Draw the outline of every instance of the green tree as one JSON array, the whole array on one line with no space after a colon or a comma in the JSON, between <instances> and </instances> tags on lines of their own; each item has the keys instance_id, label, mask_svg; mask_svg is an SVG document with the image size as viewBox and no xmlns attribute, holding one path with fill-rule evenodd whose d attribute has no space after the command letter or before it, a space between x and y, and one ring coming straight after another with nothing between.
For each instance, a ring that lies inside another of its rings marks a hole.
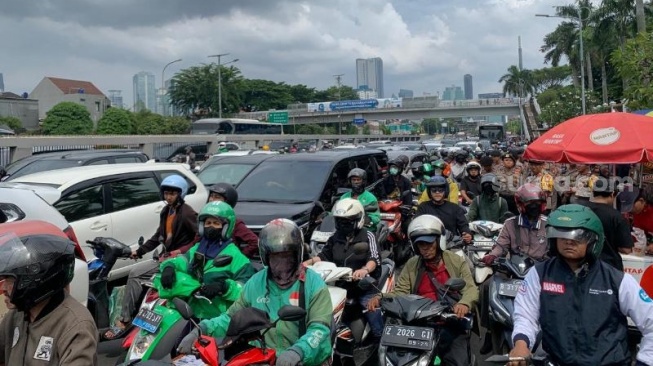
<instances>
[{"instance_id":1,"label":"green tree","mask_svg":"<svg viewBox=\"0 0 653 366\"><path fill-rule=\"evenodd\" d=\"M175 134L179 135L184 134L188 134L191 126L191 122L187 119L183 117L164 117L164 121L163 132L165 134Z\"/></svg>"},{"instance_id":2,"label":"green tree","mask_svg":"<svg viewBox=\"0 0 653 366\"><path fill-rule=\"evenodd\" d=\"M524 69L520 70L516 65L512 65L507 69L507 73L500 78L498 82L503 84L503 91L504 95L513 95L523 97L533 92L533 78L531 70Z\"/></svg>"},{"instance_id":3,"label":"green tree","mask_svg":"<svg viewBox=\"0 0 653 366\"><path fill-rule=\"evenodd\" d=\"M391 135L391 131L389 127L386 125L380 125L379 128L383 135Z\"/></svg>"},{"instance_id":4,"label":"green tree","mask_svg":"<svg viewBox=\"0 0 653 366\"><path fill-rule=\"evenodd\" d=\"M506 124L506 130L511 133L516 135L520 134L522 128L520 119L510 119Z\"/></svg>"},{"instance_id":5,"label":"green tree","mask_svg":"<svg viewBox=\"0 0 653 366\"><path fill-rule=\"evenodd\" d=\"M46 113L46 117L42 125L42 130L44 135L87 135L92 133L93 129L93 122L87 109L82 105L72 102L61 102L53 107Z\"/></svg>"},{"instance_id":6,"label":"green tree","mask_svg":"<svg viewBox=\"0 0 653 366\"><path fill-rule=\"evenodd\" d=\"M562 87L570 80L571 74L571 69L567 64L562 66L552 67L546 67L541 69L537 69L532 71L533 84L535 92L539 94L544 91L551 88Z\"/></svg>"},{"instance_id":7,"label":"green tree","mask_svg":"<svg viewBox=\"0 0 653 366\"><path fill-rule=\"evenodd\" d=\"M298 84L290 86L289 91L292 97L292 103L303 103L316 102L315 97L316 90L305 85Z\"/></svg>"},{"instance_id":8,"label":"green tree","mask_svg":"<svg viewBox=\"0 0 653 366\"><path fill-rule=\"evenodd\" d=\"M293 94L291 92L292 87L282 82L278 83L269 80L253 79L243 79L239 85L241 97L241 109L249 112L260 111L265 111L273 109L282 110L286 109L287 105L295 102Z\"/></svg>"},{"instance_id":9,"label":"green tree","mask_svg":"<svg viewBox=\"0 0 653 366\"><path fill-rule=\"evenodd\" d=\"M365 124L362 129L362 134L365 135L370 135L371 133L371 131L369 125Z\"/></svg>"},{"instance_id":10,"label":"green tree","mask_svg":"<svg viewBox=\"0 0 653 366\"><path fill-rule=\"evenodd\" d=\"M327 101L350 100L358 100L359 98L357 93L352 87L348 86L340 86L340 89L336 86L332 86L325 90L316 92L314 96L317 99L313 102Z\"/></svg>"},{"instance_id":11,"label":"green tree","mask_svg":"<svg viewBox=\"0 0 653 366\"><path fill-rule=\"evenodd\" d=\"M422 129L422 132L431 135L439 134L441 130L441 124L439 119L437 118L424 118L421 125Z\"/></svg>"},{"instance_id":12,"label":"green tree","mask_svg":"<svg viewBox=\"0 0 653 366\"><path fill-rule=\"evenodd\" d=\"M580 72L579 65L579 54L576 45L578 39L577 32L577 27L575 23L571 21L566 21L559 24L554 31L546 35L544 39L544 43L539 50L544 53L544 63L550 63L554 67L559 66L561 60L564 56L570 65L572 76L572 83L578 87L580 86L579 79Z\"/></svg>"},{"instance_id":13,"label":"green tree","mask_svg":"<svg viewBox=\"0 0 653 366\"><path fill-rule=\"evenodd\" d=\"M325 134L324 128L323 128L317 124L304 124L302 125L297 125L296 129L296 133L299 134Z\"/></svg>"},{"instance_id":14,"label":"green tree","mask_svg":"<svg viewBox=\"0 0 653 366\"><path fill-rule=\"evenodd\" d=\"M133 130L131 112L118 108L109 108L103 115L98 122L97 133L105 135L127 135L132 134Z\"/></svg>"},{"instance_id":15,"label":"green tree","mask_svg":"<svg viewBox=\"0 0 653 366\"><path fill-rule=\"evenodd\" d=\"M16 117L8 116L4 117L0 116L0 126L4 126L3 125L8 127L16 132L17 130L22 129L22 121Z\"/></svg>"},{"instance_id":16,"label":"green tree","mask_svg":"<svg viewBox=\"0 0 653 366\"><path fill-rule=\"evenodd\" d=\"M156 135L163 134L165 130L165 124L164 117L160 115L153 113L148 110L144 110L134 113L134 121L133 119L134 127L134 133L141 135Z\"/></svg>"},{"instance_id":17,"label":"green tree","mask_svg":"<svg viewBox=\"0 0 653 366\"><path fill-rule=\"evenodd\" d=\"M545 106L541 106L541 114L537 117L542 124L546 123L548 126L553 126L582 114L581 99L580 91L572 86L568 86L559 91L558 98L552 101ZM587 92L586 95L587 114L601 113L610 109L607 105L603 105L598 97L593 92Z\"/></svg>"},{"instance_id":18,"label":"green tree","mask_svg":"<svg viewBox=\"0 0 653 366\"><path fill-rule=\"evenodd\" d=\"M640 33L633 39L626 42L623 50L617 49L612 56L612 60L616 67L620 76L626 81L627 87L624 91L624 95L628 100L628 107L632 109L649 108L653 106L653 88L651 88L651 80L653 80L653 40L650 33Z\"/></svg>"}]
</instances>

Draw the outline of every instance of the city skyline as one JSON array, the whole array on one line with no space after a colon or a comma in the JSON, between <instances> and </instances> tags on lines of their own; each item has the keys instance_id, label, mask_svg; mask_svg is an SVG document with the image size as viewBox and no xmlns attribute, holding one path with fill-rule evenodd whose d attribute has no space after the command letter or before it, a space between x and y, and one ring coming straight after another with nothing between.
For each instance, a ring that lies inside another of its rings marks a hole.
<instances>
[{"instance_id":1,"label":"city skyline","mask_svg":"<svg viewBox=\"0 0 653 366\"><path fill-rule=\"evenodd\" d=\"M375 58L360 59L356 59L356 90L371 90L375 92L378 98L384 98L384 85L383 60L379 57L373 57Z\"/></svg>"},{"instance_id":2,"label":"city skyline","mask_svg":"<svg viewBox=\"0 0 653 366\"><path fill-rule=\"evenodd\" d=\"M155 77L153 73L145 71L137 72L133 77L133 111L137 112L142 110L144 108L154 112L157 112L156 103L156 98Z\"/></svg>"}]
</instances>

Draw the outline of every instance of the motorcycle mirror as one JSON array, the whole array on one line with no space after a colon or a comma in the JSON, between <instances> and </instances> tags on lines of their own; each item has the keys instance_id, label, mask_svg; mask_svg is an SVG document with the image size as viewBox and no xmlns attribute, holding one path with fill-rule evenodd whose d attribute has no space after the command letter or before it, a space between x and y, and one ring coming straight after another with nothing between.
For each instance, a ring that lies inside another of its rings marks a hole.
<instances>
[{"instance_id":1,"label":"motorcycle mirror","mask_svg":"<svg viewBox=\"0 0 653 366\"><path fill-rule=\"evenodd\" d=\"M306 316L306 310L297 306L285 305L279 309L277 314L280 320L285 321L298 321L302 319Z\"/></svg>"},{"instance_id":2,"label":"motorcycle mirror","mask_svg":"<svg viewBox=\"0 0 653 366\"><path fill-rule=\"evenodd\" d=\"M175 297L172 301L175 307L179 312L182 317L186 320L191 320L194 314L190 306L186 302L179 298Z\"/></svg>"},{"instance_id":3,"label":"motorcycle mirror","mask_svg":"<svg viewBox=\"0 0 653 366\"><path fill-rule=\"evenodd\" d=\"M213 263L214 267L223 267L227 266L232 263L233 259L233 257L228 255L218 255L218 256L214 258Z\"/></svg>"},{"instance_id":4,"label":"motorcycle mirror","mask_svg":"<svg viewBox=\"0 0 653 366\"><path fill-rule=\"evenodd\" d=\"M138 245L141 246L143 245L144 241L144 237L142 236L140 236L138 240Z\"/></svg>"},{"instance_id":5,"label":"motorcycle mirror","mask_svg":"<svg viewBox=\"0 0 653 366\"><path fill-rule=\"evenodd\" d=\"M158 261L159 257L159 253L158 249L155 249L153 252L152 256L153 260Z\"/></svg>"},{"instance_id":6,"label":"motorcycle mirror","mask_svg":"<svg viewBox=\"0 0 653 366\"><path fill-rule=\"evenodd\" d=\"M351 192L351 189L349 188L338 188L336 192L336 196L339 196L337 197L344 195L346 193Z\"/></svg>"},{"instance_id":7,"label":"motorcycle mirror","mask_svg":"<svg viewBox=\"0 0 653 366\"><path fill-rule=\"evenodd\" d=\"M445 286L450 290L459 291L463 290L466 285L466 283L463 279L459 278L451 278L445 282Z\"/></svg>"},{"instance_id":8,"label":"motorcycle mirror","mask_svg":"<svg viewBox=\"0 0 653 366\"><path fill-rule=\"evenodd\" d=\"M358 255L362 255L368 252L369 245L370 244L361 242L359 243L358 243L353 246L354 254Z\"/></svg>"}]
</instances>

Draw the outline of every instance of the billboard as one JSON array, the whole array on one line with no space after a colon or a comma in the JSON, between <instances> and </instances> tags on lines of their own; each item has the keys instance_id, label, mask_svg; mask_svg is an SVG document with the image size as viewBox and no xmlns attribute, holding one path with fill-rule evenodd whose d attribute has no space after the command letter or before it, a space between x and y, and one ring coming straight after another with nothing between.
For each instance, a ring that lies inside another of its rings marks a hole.
<instances>
[{"instance_id":1,"label":"billboard","mask_svg":"<svg viewBox=\"0 0 653 366\"><path fill-rule=\"evenodd\" d=\"M313 103L307 103L307 108L308 112L331 112L346 111L368 109L377 109L400 108L402 107L402 98L375 98L373 99L352 100L340 101L333 101Z\"/></svg>"}]
</instances>

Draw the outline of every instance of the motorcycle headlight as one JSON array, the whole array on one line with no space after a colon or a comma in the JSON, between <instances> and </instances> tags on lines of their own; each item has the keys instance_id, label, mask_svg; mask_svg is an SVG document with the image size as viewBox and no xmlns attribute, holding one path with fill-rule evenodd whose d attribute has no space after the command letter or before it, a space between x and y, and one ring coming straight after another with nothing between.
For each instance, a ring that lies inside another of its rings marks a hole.
<instances>
[{"instance_id":1,"label":"motorcycle headlight","mask_svg":"<svg viewBox=\"0 0 653 366\"><path fill-rule=\"evenodd\" d=\"M423 354L418 360L416 364L416 366L427 366L430 364L430 360L431 356L430 351L429 353Z\"/></svg>"},{"instance_id":2,"label":"motorcycle headlight","mask_svg":"<svg viewBox=\"0 0 653 366\"><path fill-rule=\"evenodd\" d=\"M154 340L155 340L155 335L151 333L141 330L135 337L133 341L128 354L129 356L129 360L133 360L142 359Z\"/></svg>"}]
</instances>

